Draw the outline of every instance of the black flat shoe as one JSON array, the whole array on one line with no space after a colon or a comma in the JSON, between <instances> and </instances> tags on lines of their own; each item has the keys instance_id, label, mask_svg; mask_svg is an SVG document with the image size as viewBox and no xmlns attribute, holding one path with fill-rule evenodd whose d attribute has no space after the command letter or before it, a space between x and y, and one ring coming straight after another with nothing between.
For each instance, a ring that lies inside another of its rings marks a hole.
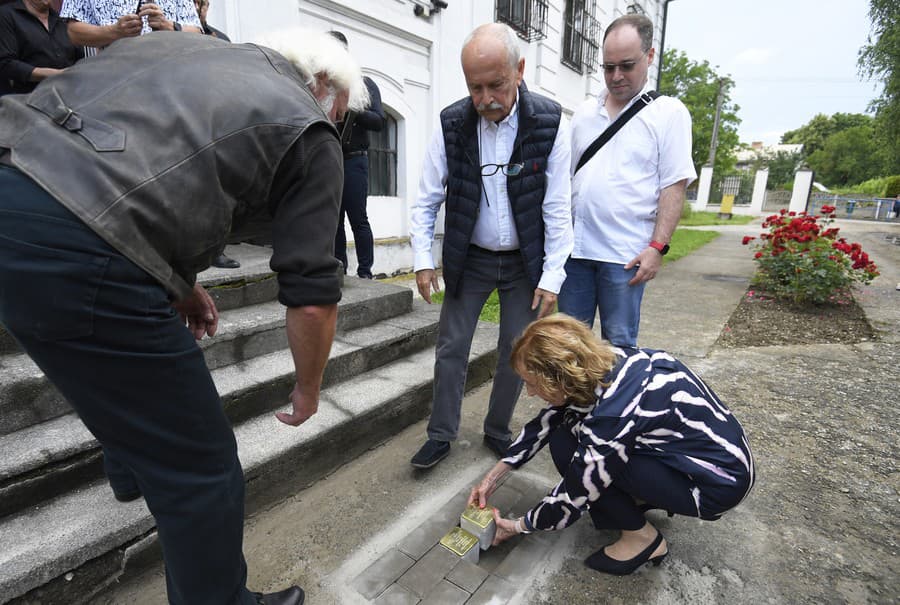
<instances>
[{"instance_id":1,"label":"black flat shoe","mask_svg":"<svg viewBox=\"0 0 900 605\"><path fill-rule=\"evenodd\" d=\"M292 587L275 593L261 594L263 593L253 593L260 605L303 605L305 598L304 590L297 586Z\"/></svg>"},{"instance_id":2,"label":"black flat shoe","mask_svg":"<svg viewBox=\"0 0 900 605\"><path fill-rule=\"evenodd\" d=\"M118 492L115 490L112 491L116 500L124 503L133 501L138 499L142 497L140 490L135 491L123 492Z\"/></svg>"},{"instance_id":3,"label":"black flat shoe","mask_svg":"<svg viewBox=\"0 0 900 605\"><path fill-rule=\"evenodd\" d=\"M434 466L449 454L450 450L450 443L428 439L411 460L411 465L416 468L425 469L430 468Z\"/></svg>"},{"instance_id":4,"label":"black flat shoe","mask_svg":"<svg viewBox=\"0 0 900 605\"><path fill-rule=\"evenodd\" d=\"M241 267L240 262L225 255L226 254L221 254L215 258L212 262L212 266L219 268L225 268L232 269Z\"/></svg>"},{"instance_id":5,"label":"black flat shoe","mask_svg":"<svg viewBox=\"0 0 900 605\"><path fill-rule=\"evenodd\" d=\"M647 548L632 559L623 561L613 559L605 554L605 547L597 551L585 559L585 564L592 569L605 573L624 576L632 573L646 563L650 562L655 566L659 566L668 553L664 553L655 557L650 556L662 542L663 536L659 531L656 538Z\"/></svg>"},{"instance_id":6,"label":"black flat shoe","mask_svg":"<svg viewBox=\"0 0 900 605\"><path fill-rule=\"evenodd\" d=\"M508 449L512 442L512 439L502 439L494 437L485 434L483 440L485 446L489 448L498 458L504 458Z\"/></svg>"}]
</instances>

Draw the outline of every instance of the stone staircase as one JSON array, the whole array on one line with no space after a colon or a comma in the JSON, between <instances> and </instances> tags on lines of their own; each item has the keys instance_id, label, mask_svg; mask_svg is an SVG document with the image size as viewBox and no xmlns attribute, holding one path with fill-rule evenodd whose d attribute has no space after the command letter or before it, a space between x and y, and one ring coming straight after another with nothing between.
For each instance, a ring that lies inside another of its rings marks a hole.
<instances>
[{"instance_id":1,"label":"stone staircase","mask_svg":"<svg viewBox=\"0 0 900 605\"><path fill-rule=\"evenodd\" d=\"M257 262L246 262L239 272L207 272L199 276L218 304L221 316L218 334L200 342L224 407L234 427L247 485L247 511L252 512L299 491L429 413L434 350L439 308L415 302L409 288L347 277L338 314L338 332L329 358L318 414L299 428L286 427L275 420L273 410L284 409L293 383L293 366L284 331L284 309L275 299L278 284L266 265L266 253L258 252ZM142 500L125 504L115 501L102 473L102 453L96 441L30 359L17 350L14 341L0 329L0 603L43 604L85 602L137 560L160 557L153 520ZM496 360L496 325L481 325L471 348L468 389L489 379Z\"/></svg>"}]
</instances>

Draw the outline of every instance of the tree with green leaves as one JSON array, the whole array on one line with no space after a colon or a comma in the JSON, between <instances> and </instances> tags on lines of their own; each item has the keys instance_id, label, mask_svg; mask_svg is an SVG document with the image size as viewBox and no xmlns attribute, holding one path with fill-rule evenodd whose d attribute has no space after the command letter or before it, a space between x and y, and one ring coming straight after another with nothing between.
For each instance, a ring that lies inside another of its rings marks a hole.
<instances>
[{"instance_id":1,"label":"tree with green leaves","mask_svg":"<svg viewBox=\"0 0 900 605\"><path fill-rule=\"evenodd\" d=\"M771 155L758 153L756 159L750 164L750 171L753 175L759 170L764 168L768 170L767 189L790 189L789 185L793 182L796 171L800 168L803 160L801 152L778 151Z\"/></svg>"},{"instance_id":2,"label":"tree with green leaves","mask_svg":"<svg viewBox=\"0 0 900 605\"><path fill-rule=\"evenodd\" d=\"M803 144L802 155L806 158L823 148L827 139L831 136L850 128L867 125L871 125L872 117L864 114L836 113L831 116L823 114L817 114L806 124L796 129L784 132L780 141L785 144Z\"/></svg>"},{"instance_id":3,"label":"tree with green leaves","mask_svg":"<svg viewBox=\"0 0 900 605\"><path fill-rule=\"evenodd\" d=\"M708 161L719 87L721 80L723 99L721 109L714 169L715 174L727 174L733 170L735 162L735 152L740 144L737 128L741 121L737 114L739 107L731 101L730 94L736 84L729 78L721 76L705 61L701 63L692 60L682 51L671 49L664 52L662 72L658 92L677 98L683 102L691 114L693 143L692 158L698 173Z\"/></svg>"},{"instance_id":4,"label":"tree with green leaves","mask_svg":"<svg viewBox=\"0 0 900 605\"><path fill-rule=\"evenodd\" d=\"M807 161L809 165L815 172L817 180L831 187L843 187L857 184L880 175L884 164L885 151L874 135L873 121L870 117L868 124L847 128L828 137L821 148L808 156Z\"/></svg>"},{"instance_id":5,"label":"tree with green leaves","mask_svg":"<svg viewBox=\"0 0 900 605\"><path fill-rule=\"evenodd\" d=\"M895 0L870 0L869 16L872 23L872 30L868 38L868 43L860 49L858 60L861 75L868 78L881 80L884 85L882 94L872 102L870 108L875 111L876 117L875 133L886 154L886 174L900 174L900 91L900 4Z\"/></svg>"}]
</instances>

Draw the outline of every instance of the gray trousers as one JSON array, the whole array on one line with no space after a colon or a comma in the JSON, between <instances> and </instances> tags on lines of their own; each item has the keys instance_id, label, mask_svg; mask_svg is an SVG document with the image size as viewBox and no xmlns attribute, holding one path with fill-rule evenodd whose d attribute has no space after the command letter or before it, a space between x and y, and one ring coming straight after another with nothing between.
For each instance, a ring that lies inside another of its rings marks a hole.
<instances>
[{"instance_id":1,"label":"gray trousers","mask_svg":"<svg viewBox=\"0 0 900 605\"><path fill-rule=\"evenodd\" d=\"M479 315L488 297L494 289L498 290L500 305L500 331L498 343L498 358L489 405L483 428L485 435L506 440L511 437L509 424L522 387L522 380L513 370L509 361L512 345L527 325L537 317L537 311L530 310L535 288L527 275L520 252L493 253L473 246L469 248L465 267L456 293L447 292L442 306L436 352L432 409L427 431L429 439L448 442L457 439L470 349Z\"/></svg>"}]
</instances>

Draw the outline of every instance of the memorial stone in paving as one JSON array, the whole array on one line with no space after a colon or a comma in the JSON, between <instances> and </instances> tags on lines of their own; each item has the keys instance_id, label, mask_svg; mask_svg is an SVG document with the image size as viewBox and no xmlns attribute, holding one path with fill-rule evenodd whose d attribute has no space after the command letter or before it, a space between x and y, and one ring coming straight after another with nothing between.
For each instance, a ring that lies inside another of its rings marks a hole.
<instances>
[{"instance_id":1,"label":"memorial stone in paving","mask_svg":"<svg viewBox=\"0 0 900 605\"><path fill-rule=\"evenodd\" d=\"M413 603L449 605L453 603L500 605L507 602L543 570L544 562L559 537L559 532L543 532L525 536L517 536L482 552L475 536L468 535L469 550L478 555L477 563L463 559L465 553L457 541L453 550L442 544L442 537L465 538L468 532L454 525L466 507L469 492L467 488L441 506L427 519L371 565L352 582L353 588L370 602L381 605ZM540 500L546 494L547 486L523 477L511 475L493 494L487 512L494 506L506 517L521 514ZM491 514L491 525L495 525Z\"/></svg>"}]
</instances>

